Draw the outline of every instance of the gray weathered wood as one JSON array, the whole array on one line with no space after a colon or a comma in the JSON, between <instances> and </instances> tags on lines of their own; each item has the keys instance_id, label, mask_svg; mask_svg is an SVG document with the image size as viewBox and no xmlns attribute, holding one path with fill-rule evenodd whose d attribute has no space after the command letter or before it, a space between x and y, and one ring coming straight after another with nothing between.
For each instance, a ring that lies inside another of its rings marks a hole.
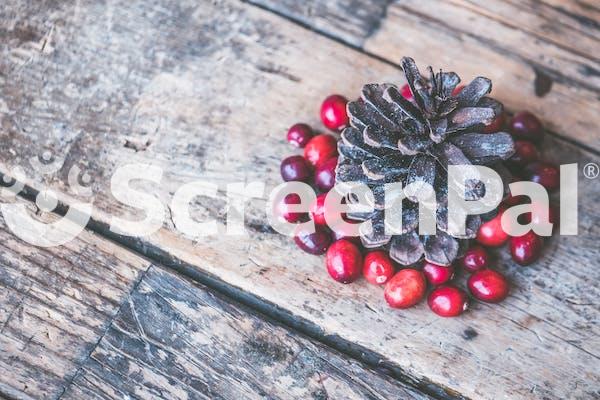
<instances>
[{"instance_id":1,"label":"gray weathered wood","mask_svg":"<svg viewBox=\"0 0 600 400\"><path fill-rule=\"evenodd\" d=\"M89 355L117 312L120 303L133 287L136 281L148 266L149 262L93 234L85 232L76 240L65 246L46 249L36 248L20 240L6 228L4 221L0 220L0 396L12 398L58 398L69 383L82 363ZM41 215L37 218L50 222L57 218L52 215ZM31 207L31 213L35 216L35 207Z\"/></svg>"},{"instance_id":2,"label":"gray weathered wood","mask_svg":"<svg viewBox=\"0 0 600 400\"><path fill-rule=\"evenodd\" d=\"M304 1L284 0L276 1L251 0L247 2L266 7L271 10L293 19L311 28L327 34L331 34L337 38L353 46L362 47L365 40L375 33L380 26L381 21L385 19L386 13L391 0L377 0L363 1L347 0L325 1Z\"/></svg>"},{"instance_id":3,"label":"gray weathered wood","mask_svg":"<svg viewBox=\"0 0 600 400\"><path fill-rule=\"evenodd\" d=\"M546 125L560 134L578 141L600 151L600 140L595 127L600 124L600 117L597 111L600 92L600 60L597 55L600 44L600 22L597 9L575 1L535 1L405 0L382 3L315 0L299 2L291 0L249 0L339 39L357 46L388 61L398 63L403 56L413 56L419 64L456 71L465 80L482 75L491 78L494 83L494 96L515 110L528 109L542 116ZM361 29L361 19L356 17L357 13L365 13L373 28L369 30ZM341 23L327 24L327 15L336 13Z\"/></svg>"},{"instance_id":4,"label":"gray weathered wood","mask_svg":"<svg viewBox=\"0 0 600 400\"><path fill-rule=\"evenodd\" d=\"M129 396L137 398L198 399L383 399L424 399L428 397L367 369L356 362L253 314L247 309L230 303L206 290L161 269L151 267L135 290L128 298L95 350L65 394L64 399L78 399L89 396L116 399Z\"/></svg>"},{"instance_id":5,"label":"gray weathered wood","mask_svg":"<svg viewBox=\"0 0 600 400\"><path fill-rule=\"evenodd\" d=\"M112 215L139 218L142 214L116 202L109 192L109 180L117 166L138 161L162 167L166 171L161 185L140 182L166 204L181 185L198 179L221 184L239 181L263 180L271 187L279 183L279 159L292 152L284 141L285 128L300 119L316 124L319 101L332 91L355 97L364 81L398 81L400 74L393 66L377 61L251 5L228 2L164 1L124 2L89 3L72 8L70 4L50 3L33 8L23 2L0 22L6 34L2 51L11 56L0 60L0 95L3 100L0 151L1 170L8 173L14 165L24 165L30 185L41 188L40 175L26 160L48 149L67 160L56 174L45 177L45 183L64 193L63 200L71 203L76 196L69 191L66 176L71 167L79 164L92 176L97 220L108 224ZM552 239L542 260L531 268L520 268L507 261L498 263L513 281L513 294L499 306L477 304L463 318L443 320L429 312L425 303L407 311L393 311L385 306L380 289L361 282L347 286L334 284L324 271L322 258L309 256L296 249L289 239L271 233L264 220L264 198L253 202L247 213L249 237L219 235L196 241L181 236L170 219L160 231L133 244L148 254L166 253L165 263L182 261L204 275L243 291L255 301L277 306L280 312L318 328L321 336L337 335L341 343L353 343L400 370L417 384L427 381L472 398L589 398L598 395L598 287L599 269L586 267L599 260L600 214L596 206L599 180L580 184L581 235ZM566 120L590 121L597 117L586 91L577 89L566 100L574 100L568 107L563 105L543 114L558 127ZM583 163L594 160L594 155L553 138L546 145L557 161ZM197 219L216 218L222 224L227 210L222 192L217 199L198 198L192 210ZM476 74L490 61L483 52L478 66L471 58L454 57L451 66L458 71ZM451 36L442 36L432 43L439 53L459 43ZM529 97L501 95L510 109L520 108ZM509 74L523 73L523 65L511 62L503 66ZM559 133L588 135L593 140L594 131L577 128ZM421 39L417 22L408 20L416 39ZM403 43L400 36L387 37L386 44ZM490 49L493 63L503 58ZM558 82L544 100L559 89Z\"/></svg>"},{"instance_id":6,"label":"gray weathered wood","mask_svg":"<svg viewBox=\"0 0 600 400\"><path fill-rule=\"evenodd\" d=\"M190 282L155 267L131 252L96 235L86 232L67 245L46 250L34 247L15 236L2 222L0 226L0 391L0 396L17 399L36 398L155 398L159 396L176 399L193 398L326 398L331 395L340 398L429 398L406 385L367 369L357 362L269 322L239 306L232 305ZM51 223L58 218L53 214L37 213L35 206L29 206L31 218Z\"/></svg>"}]
</instances>

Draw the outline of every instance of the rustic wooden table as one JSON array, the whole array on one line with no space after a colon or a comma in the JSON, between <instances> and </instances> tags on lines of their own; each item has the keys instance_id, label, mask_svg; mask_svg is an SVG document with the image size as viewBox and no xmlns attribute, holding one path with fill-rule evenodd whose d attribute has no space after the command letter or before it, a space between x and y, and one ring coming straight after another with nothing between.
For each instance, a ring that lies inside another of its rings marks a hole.
<instances>
[{"instance_id":1,"label":"rustic wooden table","mask_svg":"<svg viewBox=\"0 0 600 400\"><path fill-rule=\"evenodd\" d=\"M303 255L287 238L273 233L264 218L264 197L247 206L247 236L213 236L197 242L182 236L171 218L154 234L137 240L116 235L107 228L113 215L134 219L144 216L118 202L110 192L110 178L117 166L134 161L164 168L161 185L139 185L168 205L176 188L199 179L219 183L265 181L272 187L279 183L279 159L290 151L282 136L288 126L300 119L318 125L317 104L332 91L355 97L364 82L403 82L397 63L403 55L413 56L420 65L444 66L468 79L483 73L494 81L494 94L511 110L529 109L541 116L551 132L544 144L545 157L561 163L597 163L600 153L600 6L594 0L450 1L258 0L167 0L43 1L7 0L0 7L0 173L11 177L22 167L20 179L27 185L16 200L4 192L2 202L15 202L31 212L17 222L23 227L55 220L73 203L93 201L69 186L68 173L76 166L92 178L94 214L86 232L62 247L38 248L21 241L2 220L0 231L0 394L10 399L49 398L297 398L338 399L355 398L590 399L600 397L599 279L600 275L600 180L580 179L580 234L552 238L542 260L525 269L500 256L497 264L512 280L512 295L499 306L474 303L473 311L453 320L436 317L424 304L405 311L393 311L383 303L381 289L361 282L349 286L333 284L324 270L322 258ZM218 218L222 227L226 222L225 194L220 191L217 198L199 198L194 205L193 216ZM62 204L53 214L35 206L37 190L48 187L59 193ZM42 168L35 161L46 151L65 161L54 168Z\"/></svg>"}]
</instances>

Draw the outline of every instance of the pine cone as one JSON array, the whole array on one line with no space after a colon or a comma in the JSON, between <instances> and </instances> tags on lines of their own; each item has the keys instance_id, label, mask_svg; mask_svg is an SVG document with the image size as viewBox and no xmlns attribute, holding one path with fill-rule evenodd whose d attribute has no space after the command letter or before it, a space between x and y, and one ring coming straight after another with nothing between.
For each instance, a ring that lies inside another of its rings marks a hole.
<instances>
[{"instance_id":1,"label":"pine cone","mask_svg":"<svg viewBox=\"0 0 600 400\"><path fill-rule=\"evenodd\" d=\"M412 102L403 97L396 86L389 84L367 84L362 88L361 99L349 103L347 108L351 126L343 131L338 146L340 154L335 183L360 182L369 186L375 197L374 211L369 213L349 213L348 218L361 221L371 220L373 229L370 233L361 234L361 241L366 248L387 247L392 258L404 266L414 264L424 256L427 261L440 265L449 265L466 248L468 239L474 238L481 223L480 216L468 216L466 235L456 238L448 233L447 208L448 187L447 172L449 165L488 165L495 169L508 182L508 173L501 163L514 153L514 144L510 134L502 132L489 134L479 132L503 112L503 104L485 95L491 92L491 80L478 76L457 94L451 94L461 79L453 72L434 73L430 66L428 79L422 77L413 59L403 57L402 66L414 98ZM420 180L434 186L437 203L436 223L437 235L423 236L418 235L418 204L410 199L403 200L402 215L402 235L385 234L384 187L386 183L401 182L404 186ZM479 181L467 186L465 195L468 200L479 199L486 190ZM352 203L358 201L349 196L348 202Z\"/></svg>"}]
</instances>

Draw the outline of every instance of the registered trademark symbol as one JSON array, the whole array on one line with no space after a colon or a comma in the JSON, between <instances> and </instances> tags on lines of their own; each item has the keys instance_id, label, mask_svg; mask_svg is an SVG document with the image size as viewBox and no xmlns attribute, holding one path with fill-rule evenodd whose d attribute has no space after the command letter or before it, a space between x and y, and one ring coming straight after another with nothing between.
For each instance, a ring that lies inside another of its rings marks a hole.
<instances>
[{"instance_id":1,"label":"registered trademark symbol","mask_svg":"<svg viewBox=\"0 0 600 400\"><path fill-rule=\"evenodd\" d=\"M586 178L591 179L593 179L597 178L600 174L600 167L595 163L587 163L583 168L583 172Z\"/></svg>"}]
</instances>

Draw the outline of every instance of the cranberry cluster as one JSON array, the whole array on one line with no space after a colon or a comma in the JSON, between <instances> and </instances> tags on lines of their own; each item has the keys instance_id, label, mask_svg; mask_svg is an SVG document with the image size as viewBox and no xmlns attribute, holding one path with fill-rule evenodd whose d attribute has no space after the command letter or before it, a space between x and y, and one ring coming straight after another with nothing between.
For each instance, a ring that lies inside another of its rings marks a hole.
<instances>
[{"instance_id":1,"label":"cranberry cluster","mask_svg":"<svg viewBox=\"0 0 600 400\"><path fill-rule=\"evenodd\" d=\"M334 280L343 283L351 283L362 275L370 284L385 285L384 296L388 304L394 308L408 308L418 303L425 297L428 285L434 287L427 297L427 303L433 312L443 317L456 317L468 308L469 297L465 291L452 283L456 266L440 266L425 261L413 268L400 269L384 250L365 250L357 237L347 237L328 228L324 216L325 197L335 184L335 171L338 159L337 140L332 134L316 134L308 124L300 123L288 128L287 141L297 147L304 149L304 155L289 156L281 162L281 175L284 181L300 181L310 183L320 192L308 213L293 213L287 211L287 204L300 204L300 197L295 194L287 195L280 207L280 215L289 222L304 222L312 218L316 227L315 232L306 232L301 229L296 230L294 239L299 248L311 254L318 255L326 254L325 261L327 271ZM528 265L539 258L544 240L532 231L520 237L511 237L503 230L500 222L505 209L513 205L526 203L527 196L507 198L500 206L497 213L486 221L479 230L476 242L457 263L468 275L467 286L472 296L482 302L495 303L505 300L509 291L509 283L503 274L492 269L488 247L500 247L508 242L513 260L521 265ZM537 147L543 137L543 127L539 120L530 112L519 112L509 119L504 113L484 129L487 134L508 128L515 140L516 154L508 161L508 167L518 179L537 182L550 191L559 186L559 170L554 165L541 161ZM347 126L349 121L346 111L347 100L341 95L333 95L326 98L322 104L320 114L323 124L336 133ZM412 99L410 88L406 84L400 92L408 99ZM552 207L548 212L550 222L556 223L556 213ZM524 214L522 223L533 222L530 215ZM460 85L455 91L462 90Z\"/></svg>"}]
</instances>

